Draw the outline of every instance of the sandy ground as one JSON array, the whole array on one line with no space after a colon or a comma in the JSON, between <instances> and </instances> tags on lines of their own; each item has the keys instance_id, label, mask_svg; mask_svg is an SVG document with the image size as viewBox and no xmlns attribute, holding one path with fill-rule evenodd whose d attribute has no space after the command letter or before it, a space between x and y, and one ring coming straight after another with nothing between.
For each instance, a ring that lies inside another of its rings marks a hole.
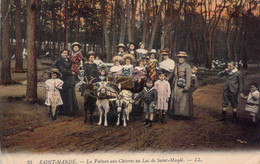
<instances>
[{"instance_id":1,"label":"sandy ground","mask_svg":"<svg viewBox=\"0 0 260 164\"><path fill-rule=\"evenodd\" d=\"M35 104L28 104L25 99L26 89L25 73L12 73L12 78L19 83L7 86L0 86L1 101L0 107L2 115L1 122L1 130L2 134L1 147L2 151L15 152L27 151L30 152L84 152L107 151L113 150L118 151L167 151L194 150L225 150L260 149L260 123L256 129L250 127L250 115L244 111L245 101L239 99L238 118L238 123L231 123L232 111L228 110L228 121L224 123L216 120L220 118L221 112L221 99L223 83L204 86L197 89L194 94L194 108L195 116L193 120L177 120L167 117L167 124L154 123L152 128L147 128L142 125L142 117L138 116L131 116L127 127L115 126L115 112L111 111L108 118L109 122L109 127L97 126L98 118L98 113L96 110L93 124L88 123L84 125L83 99L79 94L77 95L80 111L76 117L60 116L54 121L50 120L48 114L48 108L44 105L45 95L43 91L43 84L44 76L41 80L43 70L40 66L38 74L40 80L38 84L38 94L39 102ZM250 81L260 82L260 74L255 75L249 75L245 76L245 89L248 90ZM239 139L247 143L243 143L236 141Z\"/></svg>"}]
</instances>

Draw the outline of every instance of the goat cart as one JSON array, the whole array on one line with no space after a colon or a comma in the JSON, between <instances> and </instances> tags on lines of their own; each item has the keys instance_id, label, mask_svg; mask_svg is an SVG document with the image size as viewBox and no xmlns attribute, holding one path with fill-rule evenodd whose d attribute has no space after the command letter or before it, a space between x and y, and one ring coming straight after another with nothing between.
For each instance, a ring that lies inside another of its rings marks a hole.
<instances>
[{"instance_id":1,"label":"goat cart","mask_svg":"<svg viewBox=\"0 0 260 164\"><path fill-rule=\"evenodd\" d=\"M121 87L121 89L132 90L134 89L133 77L131 76L121 76L117 77L113 76L108 76L108 81L113 83L117 85L118 87L120 83Z\"/></svg>"},{"instance_id":2,"label":"goat cart","mask_svg":"<svg viewBox=\"0 0 260 164\"><path fill-rule=\"evenodd\" d=\"M108 81L113 83L117 85L117 86L121 85L121 90L127 90L131 91L133 95L139 92L143 89L141 88L140 88L134 83L133 76L122 76L116 77L112 76L108 76ZM142 114L142 108L143 104L142 101L139 100L132 104L133 106L131 114L133 116L141 116Z\"/></svg>"}]
</instances>

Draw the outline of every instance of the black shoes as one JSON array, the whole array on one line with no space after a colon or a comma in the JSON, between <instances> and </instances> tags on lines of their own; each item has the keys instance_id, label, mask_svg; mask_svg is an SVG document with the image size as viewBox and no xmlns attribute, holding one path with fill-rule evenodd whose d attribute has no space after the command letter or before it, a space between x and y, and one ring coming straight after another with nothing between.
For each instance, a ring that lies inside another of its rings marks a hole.
<instances>
[{"instance_id":1,"label":"black shoes","mask_svg":"<svg viewBox=\"0 0 260 164\"><path fill-rule=\"evenodd\" d=\"M152 127L152 122L154 121L148 120L148 125L147 123L146 127Z\"/></svg>"},{"instance_id":2,"label":"black shoes","mask_svg":"<svg viewBox=\"0 0 260 164\"><path fill-rule=\"evenodd\" d=\"M221 118L217 121L226 121L226 111L222 111L222 113Z\"/></svg>"},{"instance_id":3,"label":"black shoes","mask_svg":"<svg viewBox=\"0 0 260 164\"><path fill-rule=\"evenodd\" d=\"M156 113L155 117L154 122L159 122L159 113Z\"/></svg>"},{"instance_id":4,"label":"black shoes","mask_svg":"<svg viewBox=\"0 0 260 164\"><path fill-rule=\"evenodd\" d=\"M148 119L145 119L145 122L143 122L143 125L146 125L144 126L148 125L149 121Z\"/></svg>"},{"instance_id":5,"label":"black shoes","mask_svg":"<svg viewBox=\"0 0 260 164\"><path fill-rule=\"evenodd\" d=\"M165 118L165 114L162 114L162 118L161 122L162 124L166 124Z\"/></svg>"},{"instance_id":6,"label":"black shoes","mask_svg":"<svg viewBox=\"0 0 260 164\"><path fill-rule=\"evenodd\" d=\"M236 118L237 114L236 112L233 112L233 115L232 122L235 123L237 122L237 116Z\"/></svg>"}]
</instances>

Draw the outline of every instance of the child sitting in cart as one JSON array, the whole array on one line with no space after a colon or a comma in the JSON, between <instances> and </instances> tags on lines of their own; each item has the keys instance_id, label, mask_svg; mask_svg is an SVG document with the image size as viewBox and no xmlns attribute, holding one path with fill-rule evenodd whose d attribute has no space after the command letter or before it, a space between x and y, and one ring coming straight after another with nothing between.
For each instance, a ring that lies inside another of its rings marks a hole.
<instances>
[{"instance_id":1,"label":"child sitting in cart","mask_svg":"<svg viewBox=\"0 0 260 164\"><path fill-rule=\"evenodd\" d=\"M54 120L56 119L56 112L57 106L62 105L63 105L63 103L59 90L62 89L63 81L59 79L61 77L61 73L55 68L54 68L49 72L50 76L50 79L46 80L45 83L45 89L47 92L47 98L45 102L46 105L50 107L50 109L51 119Z\"/></svg>"},{"instance_id":2,"label":"child sitting in cart","mask_svg":"<svg viewBox=\"0 0 260 164\"><path fill-rule=\"evenodd\" d=\"M122 72L122 68L123 68L121 65L122 60L123 58L119 56L114 56L116 57L112 57L114 58L112 59L114 63L114 66L110 68L109 73L111 76L117 77L121 76Z\"/></svg>"}]
</instances>

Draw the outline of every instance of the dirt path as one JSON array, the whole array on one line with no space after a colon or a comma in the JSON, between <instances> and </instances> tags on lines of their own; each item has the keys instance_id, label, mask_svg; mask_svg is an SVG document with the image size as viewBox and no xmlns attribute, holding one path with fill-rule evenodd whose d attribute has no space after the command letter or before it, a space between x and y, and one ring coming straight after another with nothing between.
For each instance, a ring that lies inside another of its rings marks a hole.
<instances>
[{"instance_id":1,"label":"dirt path","mask_svg":"<svg viewBox=\"0 0 260 164\"><path fill-rule=\"evenodd\" d=\"M37 104L26 104L25 100L14 99L10 99L10 94L14 97L21 97L25 95L25 85L19 84L10 86L0 86L1 96L1 110L3 117L1 124L3 125L1 130L3 135L1 145L3 151L14 152L20 151L39 152L84 152L107 151L113 150L116 151L160 151L199 150L260 149L260 126L256 129L248 128L249 115L243 111L245 101L240 100L238 115L239 119L237 124L234 124L229 121L225 123L216 121L220 117L221 109L221 97L223 84L210 85L199 88L194 94L194 104L195 118L192 120L175 120L171 118L167 117L167 124L154 123L152 128L145 128L142 124L142 118L131 116L127 127L115 126L115 121L110 120L115 117L110 112L109 127L97 126L96 124L98 120L98 114L96 110L95 115L95 124L83 124L83 113L82 109L83 99L78 94L78 98L81 110L79 116L73 118L65 116L59 116L57 120L53 121L49 120L48 115L48 109L43 105L44 95L41 87L39 87L39 98L41 101ZM260 82L260 74L256 75L250 75L246 76L245 80L255 81ZM248 142L245 144L238 143L237 138ZM245 82L245 88L249 89L248 82ZM231 116L231 110L229 110L227 115ZM39 82L39 86L43 84Z\"/></svg>"}]
</instances>

